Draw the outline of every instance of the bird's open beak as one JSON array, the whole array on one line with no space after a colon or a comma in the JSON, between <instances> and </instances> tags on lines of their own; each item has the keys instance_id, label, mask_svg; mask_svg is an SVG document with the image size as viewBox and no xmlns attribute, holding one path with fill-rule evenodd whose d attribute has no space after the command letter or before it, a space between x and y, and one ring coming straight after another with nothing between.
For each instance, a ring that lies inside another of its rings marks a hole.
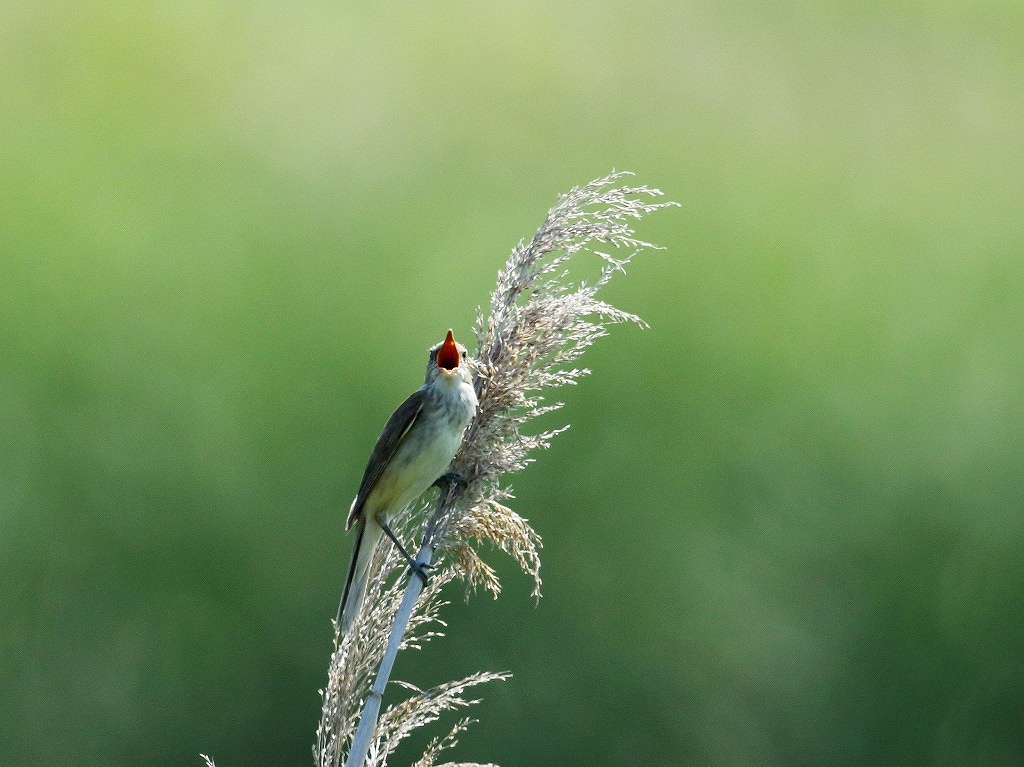
<instances>
[{"instance_id":1,"label":"bird's open beak","mask_svg":"<svg viewBox=\"0 0 1024 767\"><path fill-rule=\"evenodd\" d=\"M460 354L453 337L452 331L449 330L446 337L439 350L437 355L436 364L439 369L443 369L450 372L458 368L460 361Z\"/></svg>"}]
</instances>

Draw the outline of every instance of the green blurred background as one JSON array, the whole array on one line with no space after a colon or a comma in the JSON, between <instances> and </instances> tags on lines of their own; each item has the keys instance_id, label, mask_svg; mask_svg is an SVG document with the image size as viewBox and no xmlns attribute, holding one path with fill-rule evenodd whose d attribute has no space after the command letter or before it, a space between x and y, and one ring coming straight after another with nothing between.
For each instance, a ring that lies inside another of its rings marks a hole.
<instances>
[{"instance_id":1,"label":"green blurred background","mask_svg":"<svg viewBox=\"0 0 1024 767\"><path fill-rule=\"evenodd\" d=\"M544 537L545 598L534 608L527 579L494 552L507 590L450 609L450 637L399 663L398 676L425 686L483 669L513 671L513 680L489 686L455 757L513 765L1024 765L1024 261L1024 5L1017 3L647 3L412 3L376 10L357 4L0 2L0 722L2 765L198 765L203 751L223 766L308 764L349 542L343 516L384 418L421 379L424 350L450 326L464 339L512 244L531 235L559 193L620 168L683 204L640 223L638 234L667 248L643 255L603 296L649 321L650 330L619 326L584 358L595 374L564 394L570 430L516 480L516 507Z\"/></svg>"}]
</instances>

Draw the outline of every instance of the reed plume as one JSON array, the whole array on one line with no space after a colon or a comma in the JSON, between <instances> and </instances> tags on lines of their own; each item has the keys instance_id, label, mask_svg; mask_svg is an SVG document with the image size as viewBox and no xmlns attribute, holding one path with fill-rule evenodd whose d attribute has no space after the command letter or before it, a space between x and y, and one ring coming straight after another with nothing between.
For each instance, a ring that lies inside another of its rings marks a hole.
<instances>
[{"instance_id":1,"label":"reed plume","mask_svg":"<svg viewBox=\"0 0 1024 767\"><path fill-rule=\"evenodd\" d=\"M481 586L497 598L501 586L493 568L480 557L481 544L489 544L510 555L533 581L534 598L541 594L540 558L541 538L527 521L507 504L514 497L506 477L528 466L536 449L545 447L568 426L529 434L530 421L562 406L545 399L547 392L577 381L591 371L574 365L580 355L615 323L646 324L638 317L597 299L597 292L639 252L656 246L636 238L632 225L647 214L676 203L654 201L663 193L647 187L618 185L629 173L615 172L561 196L533 238L516 244L498 278L486 312L478 310L475 326L477 348L472 362L479 405L432 512L423 498L393 520L392 527L405 540L422 530L418 561L429 564L440 555L428 584L412 576L391 544L377 548L361 616L348 634L340 636L337 624L326 689L321 690L322 715L313 752L317 767L384 766L397 745L417 728L436 722L444 712L462 710L476 702L468 694L478 684L508 678L508 673L479 673L425 690L396 682L411 694L379 713L394 657L400 649L414 649L441 635L442 590L454 580L463 582L467 595ZM435 767L440 754L451 747L472 720L462 716L444 736L434 738L414 767ZM599 258L600 271L591 283L571 278L570 270L584 252ZM468 763L446 764L442 767L473 767ZM603 249L624 252L618 258Z\"/></svg>"}]
</instances>

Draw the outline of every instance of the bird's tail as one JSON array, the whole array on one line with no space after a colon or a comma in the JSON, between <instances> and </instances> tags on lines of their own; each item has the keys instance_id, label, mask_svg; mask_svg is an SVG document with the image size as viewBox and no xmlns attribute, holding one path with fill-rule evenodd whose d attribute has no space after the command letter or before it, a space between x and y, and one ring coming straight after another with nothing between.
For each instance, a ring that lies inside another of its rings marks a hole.
<instances>
[{"instance_id":1,"label":"bird's tail","mask_svg":"<svg viewBox=\"0 0 1024 767\"><path fill-rule=\"evenodd\" d=\"M337 618L341 622L343 635L348 633L358 614L366 591L370 564L378 542L383 534L383 529L371 517L368 521L365 514L357 522L356 536L351 560Z\"/></svg>"}]
</instances>

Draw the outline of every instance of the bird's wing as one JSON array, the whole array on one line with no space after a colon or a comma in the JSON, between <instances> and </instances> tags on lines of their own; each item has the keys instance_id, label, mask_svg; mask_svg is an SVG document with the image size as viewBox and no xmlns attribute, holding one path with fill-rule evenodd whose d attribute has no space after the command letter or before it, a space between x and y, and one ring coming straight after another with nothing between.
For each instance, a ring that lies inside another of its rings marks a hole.
<instances>
[{"instance_id":1,"label":"bird's wing","mask_svg":"<svg viewBox=\"0 0 1024 767\"><path fill-rule=\"evenodd\" d=\"M351 506L346 525L346 530L360 516L364 503L401 443L415 423L422 411L425 400L425 392L420 388L407 398L390 417L373 449L362 478L357 495Z\"/></svg>"}]
</instances>

